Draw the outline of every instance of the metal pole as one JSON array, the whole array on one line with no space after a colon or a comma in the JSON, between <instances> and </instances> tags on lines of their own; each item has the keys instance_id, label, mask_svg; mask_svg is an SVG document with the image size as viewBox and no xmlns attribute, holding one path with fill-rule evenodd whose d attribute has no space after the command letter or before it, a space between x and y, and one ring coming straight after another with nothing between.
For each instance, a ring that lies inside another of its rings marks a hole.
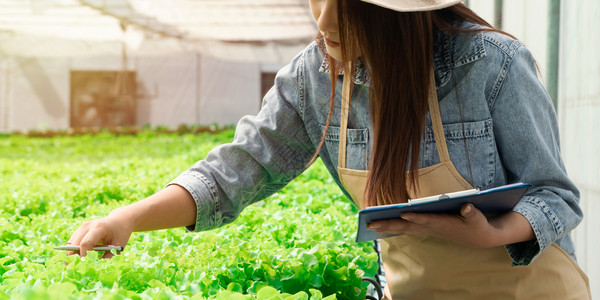
<instances>
[{"instance_id":1,"label":"metal pole","mask_svg":"<svg viewBox=\"0 0 600 300\"><path fill-rule=\"evenodd\" d=\"M497 29L502 30L503 24L502 26L503 6L503 0L495 0L494 15L495 26Z\"/></svg>"},{"instance_id":2,"label":"metal pole","mask_svg":"<svg viewBox=\"0 0 600 300\"><path fill-rule=\"evenodd\" d=\"M560 32L560 0L549 0L549 15L548 38L547 51L548 55L547 78L547 90L553 102L555 109L557 109L558 93L559 50Z\"/></svg>"}]
</instances>

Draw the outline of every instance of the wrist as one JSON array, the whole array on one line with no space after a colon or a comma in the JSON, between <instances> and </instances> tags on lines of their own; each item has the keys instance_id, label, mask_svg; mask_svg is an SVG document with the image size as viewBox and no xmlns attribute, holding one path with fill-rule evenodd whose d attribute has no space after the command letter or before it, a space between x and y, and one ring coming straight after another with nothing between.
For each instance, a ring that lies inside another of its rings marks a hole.
<instances>
[{"instance_id":1,"label":"wrist","mask_svg":"<svg viewBox=\"0 0 600 300\"><path fill-rule=\"evenodd\" d=\"M502 246L515 243L527 241L535 239L535 235L529 221L522 215L516 212L512 211L489 220L490 225L495 228L496 232L493 236L493 244L497 246Z\"/></svg>"},{"instance_id":2,"label":"wrist","mask_svg":"<svg viewBox=\"0 0 600 300\"><path fill-rule=\"evenodd\" d=\"M131 204L126 206L120 207L112 210L108 215L107 218L113 220L119 224L121 228L130 232L134 232L138 226L138 215L136 212L136 210L131 208Z\"/></svg>"}]
</instances>

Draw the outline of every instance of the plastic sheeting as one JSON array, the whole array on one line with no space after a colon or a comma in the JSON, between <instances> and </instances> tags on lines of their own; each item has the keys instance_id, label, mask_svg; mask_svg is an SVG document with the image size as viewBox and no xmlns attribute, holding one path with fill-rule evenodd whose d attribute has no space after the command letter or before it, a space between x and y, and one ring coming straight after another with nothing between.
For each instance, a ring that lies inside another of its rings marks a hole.
<instances>
[{"instance_id":1,"label":"plastic sheeting","mask_svg":"<svg viewBox=\"0 0 600 300\"><path fill-rule=\"evenodd\" d=\"M165 56L136 58L129 61L128 71L136 73L136 125L167 126L174 127L184 124L208 124L229 125L235 124L243 115L258 113L261 98L260 83L261 68L259 63L243 63L220 60L193 52ZM112 70L116 73L121 72L121 59L108 56L89 60L85 58L10 58L0 59L0 132L52 129L65 129L70 127L70 116L73 105L71 71ZM103 91L109 96L113 87L109 86ZM98 91L89 91L92 95Z\"/></svg>"},{"instance_id":2,"label":"plastic sheeting","mask_svg":"<svg viewBox=\"0 0 600 300\"><path fill-rule=\"evenodd\" d=\"M222 125L234 124L244 115L257 113L261 99L261 73L281 67L309 43L316 33L316 27L304 0L219 1L205 0L0 0L0 132L27 131L34 129L65 129L77 124L89 124L107 126L118 123L119 119L135 119L135 125L167 126L175 127L181 124ZM119 72L132 72L135 77L134 88L135 110L133 118L128 112L126 118L114 111L128 96L115 93L109 78L118 78ZM73 71L90 73L86 82L74 83ZM108 117L103 112L112 112Z\"/></svg>"},{"instance_id":3,"label":"plastic sheeting","mask_svg":"<svg viewBox=\"0 0 600 300\"><path fill-rule=\"evenodd\" d=\"M59 57L106 55L121 55L123 48L132 56L149 56L184 51L195 51L226 59L265 62L281 62L282 58L289 57L290 47L294 51L311 40L317 32L315 23L304 0L217 1L211 0L43 0L0 0L0 56Z\"/></svg>"}]
</instances>

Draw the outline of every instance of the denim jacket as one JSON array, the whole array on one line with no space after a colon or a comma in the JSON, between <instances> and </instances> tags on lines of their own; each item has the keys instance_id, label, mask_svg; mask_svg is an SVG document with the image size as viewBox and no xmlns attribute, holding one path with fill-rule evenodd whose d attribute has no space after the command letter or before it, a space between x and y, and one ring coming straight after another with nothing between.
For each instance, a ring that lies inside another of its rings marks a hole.
<instances>
[{"instance_id":1,"label":"denim jacket","mask_svg":"<svg viewBox=\"0 0 600 300\"><path fill-rule=\"evenodd\" d=\"M538 79L535 63L529 51L519 42L499 33L485 32L456 35L448 35L437 32L435 36L434 65L439 105L450 157L459 173L476 188L486 189L514 182L524 182L533 185L528 193L514 209L529 220L537 240L505 246L515 266L530 264L540 252L555 242L575 259L575 252L570 233L582 219L578 190L568 177L560 155L556 114L550 98ZM197 208L196 223L187 230L200 231L215 228L233 221L243 208L276 192L304 171L321 140L328 115L331 85L329 69L322 51L315 40L277 73L274 86L264 97L261 111L255 116L245 116L239 121L233 142L214 148L204 160L198 162L171 182L185 188L194 198ZM347 135L347 168L367 170L373 141L373 130L369 114L368 93L369 78L364 66L358 65ZM319 155L342 191L350 198L340 183L337 173L342 76L337 76L336 95L330 126ZM428 113L420 150L420 169L439 162ZM464 23L462 28L474 28L473 24Z\"/></svg>"}]
</instances>

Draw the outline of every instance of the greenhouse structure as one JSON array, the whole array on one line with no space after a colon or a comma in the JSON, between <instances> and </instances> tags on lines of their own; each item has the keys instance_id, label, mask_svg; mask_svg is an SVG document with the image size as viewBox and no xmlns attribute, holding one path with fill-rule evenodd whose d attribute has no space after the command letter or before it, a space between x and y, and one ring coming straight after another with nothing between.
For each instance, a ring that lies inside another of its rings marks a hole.
<instances>
[{"instance_id":1,"label":"greenhouse structure","mask_svg":"<svg viewBox=\"0 0 600 300\"><path fill-rule=\"evenodd\" d=\"M182 125L221 126L235 125L242 116L255 114L260 110L262 97L272 85L276 72L315 38L317 31L307 0L0 0L0 134L7 135L31 132L62 131L77 128L177 127ZM600 0L464 0L466 4L492 24L516 36L532 51L539 68L539 76L554 102L559 119L562 155L569 175L580 189L584 220L573 233L579 264L589 277L593 297L600 298L600 219L595 216L600 210L600 136L596 131L600 126L600 19Z\"/></svg>"},{"instance_id":2,"label":"greenhouse structure","mask_svg":"<svg viewBox=\"0 0 600 300\"><path fill-rule=\"evenodd\" d=\"M272 84L275 72L314 38L316 28L305 3L293 0L277 1L171 1L79 0L21 1L1 0L0 5L0 132L7 132L80 127L141 126L145 125L175 127L181 124L206 124L233 125L242 116L259 111L261 97Z\"/></svg>"}]
</instances>

